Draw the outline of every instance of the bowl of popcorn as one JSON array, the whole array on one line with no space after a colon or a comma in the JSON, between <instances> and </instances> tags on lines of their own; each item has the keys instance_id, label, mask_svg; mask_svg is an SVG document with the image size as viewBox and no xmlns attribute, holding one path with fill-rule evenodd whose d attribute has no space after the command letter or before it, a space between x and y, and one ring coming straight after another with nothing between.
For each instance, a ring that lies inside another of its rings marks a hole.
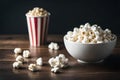
<instances>
[{"instance_id":1,"label":"bowl of popcorn","mask_svg":"<svg viewBox=\"0 0 120 80\"><path fill-rule=\"evenodd\" d=\"M116 35L115 35L111 32L112 31L108 29L104 29L104 30L99 26L95 24L93 25L89 25L91 24L87 23L83 25L80 25L79 29L78 27L76 27L72 30L74 31L68 31L66 35L64 37L64 41L65 47L69 54L80 62L85 63L96 63L101 62L111 54L116 44L117 39Z\"/></svg>"}]
</instances>

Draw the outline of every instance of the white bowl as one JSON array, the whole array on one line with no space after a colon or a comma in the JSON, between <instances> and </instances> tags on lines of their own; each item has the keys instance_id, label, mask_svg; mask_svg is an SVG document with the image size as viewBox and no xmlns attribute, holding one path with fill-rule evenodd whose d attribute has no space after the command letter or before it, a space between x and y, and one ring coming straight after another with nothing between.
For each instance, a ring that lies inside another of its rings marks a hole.
<instances>
[{"instance_id":1,"label":"white bowl","mask_svg":"<svg viewBox=\"0 0 120 80\"><path fill-rule=\"evenodd\" d=\"M117 37L115 35L115 39L114 40L107 43L103 43L93 44L84 44L76 42L74 42L66 40L66 36L64 36L64 41L65 47L70 55L76 59L80 62L87 63L92 63L101 62L102 61L112 53L112 51L114 48L116 44Z\"/></svg>"}]
</instances>

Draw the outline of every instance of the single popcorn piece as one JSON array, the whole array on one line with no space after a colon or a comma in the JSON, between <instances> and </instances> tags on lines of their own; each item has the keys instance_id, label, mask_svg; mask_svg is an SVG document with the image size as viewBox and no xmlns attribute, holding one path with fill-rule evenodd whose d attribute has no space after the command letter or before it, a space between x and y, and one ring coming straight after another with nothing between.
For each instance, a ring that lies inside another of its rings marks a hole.
<instances>
[{"instance_id":1,"label":"single popcorn piece","mask_svg":"<svg viewBox=\"0 0 120 80\"><path fill-rule=\"evenodd\" d=\"M59 45L57 43L51 42L48 46L48 48L54 50L58 50L59 49Z\"/></svg>"},{"instance_id":2,"label":"single popcorn piece","mask_svg":"<svg viewBox=\"0 0 120 80\"><path fill-rule=\"evenodd\" d=\"M28 13L26 13L26 15L39 17L40 16L46 16L50 13L48 12L44 9L42 8L37 7L33 8L31 11L30 9Z\"/></svg>"},{"instance_id":3,"label":"single popcorn piece","mask_svg":"<svg viewBox=\"0 0 120 80\"><path fill-rule=\"evenodd\" d=\"M72 31L68 31L67 34L70 38L73 34L73 32Z\"/></svg>"},{"instance_id":4,"label":"single popcorn piece","mask_svg":"<svg viewBox=\"0 0 120 80\"><path fill-rule=\"evenodd\" d=\"M20 48L15 48L14 51L15 55L16 54L22 53L22 49Z\"/></svg>"},{"instance_id":5,"label":"single popcorn piece","mask_svg":"<svg viewBox=\"0 0 120 80\"><path fill-rule=\"evenodd\" d=\"M54 58L55 57L50 58L48 62L49 63L51 67L56 67L63 68L68 66L68 58L66 58L64 54L59 54L59 55Z\"/></svg>"},{"instance_id":6,"label":"single popcorn piece","mask_svg":"<svg viewBox=\"0 0 120 80\"><path fill-rule=\"evenodd\" d=\"M52 41L48 46L49 49L54 49L54 43Z\"/></svg>"},{"instance_id":7,"label":"single popcorn piece","mask_svg":"<svg viewBox=\"0 0 120 80\"><path fill-rule=\"evenodd\" d=\"M23 65L21 61L18 61L13 63L13 68L14 68L18 69L23 67Z\"/></svg>"},{"instance_id":8,"label":"single popcorn piece","mask_svg":"<svg viewBox=\"0 0 120 80\"><path fill-rule=\"evenodd\" d=\"M43 65L43 61L41 57L37 59L36 62L37 65L42 66Z\"/></svg>"},{"instance_id":9,"label":"single popcorn piece","mask_svg":"<svg viewBox=\"0 0 120 80\"><path fill-rule=\"evenodd\" d=\"M89 30L90 26L91 27L89 23L86 23L84 26L85 29L88 30Z\"/></svg>"},{"instance_id":10,"label":"single popcorn piece","mask_svg":"<svg viewBox=\"0 0 120 80\"><path fill-rule=\"evenodd\" d=\"M30 51L28 50L24 50L23 53L23 57L25 58L29 58L30 56Z\"/></svg>"},{"instance_id":11,"label":"single popcorn piece","mask_svg":"<svg viewBox=\"0 0 120 80\"><path fill-rule=\"evenodd\" d=\"M24 62L24 58L20 55L16 57L16 61L19 61Z\"/></svg>"},{"instance_id":12,"label":"single popcorn piece","mask_svg":"<svg viewBox=\"0 0 120 80\"><path fill-rule=\"evenodd\" d=\"M91 24L87 23L83 25L79 25L81 26L78 28L76 27L72 30L74 31L68 31L66 35L65 34L65 38L69 41L73 42L82 43L87 44L85 43L89 44L104 43L114 40L116 38L114 34L112 34L111 30L107 29L104 30L99 26L95 24L93 25L89 25Z\"/></svg>"},{"instance_id":13,"label":"single popcorn piece","mask_svg":"<svg viewBox=\"0 0 120 80\"><path fill-rule=\"evenodd\" d=\"M56 73L60 72L60 71L59 67L53 67L52 69L51 67L51 72Z\"/></svg>"},{"instance_id":14,"label":"single popcorn piece","mask_svg":"<svg viewBox=\"0 0 120 80\"><path fill-rule=\"evenodd\" d=\"M106 28L104 32L107 33L109 33L110 35L111 31L112 30L107 29Z\"/></svg>"},{"instance_id":15,"label":"single popcorn piece","mask_svg":"<svg viewBox=\"0 0 120 80\"><path fill-rule=\"evenodd\" d=\"M35 64L31 64L28 66L28 70L32 71L35 72L33 71L37 71L41 70L41 68Z\"/></svg>"}]
</instances>

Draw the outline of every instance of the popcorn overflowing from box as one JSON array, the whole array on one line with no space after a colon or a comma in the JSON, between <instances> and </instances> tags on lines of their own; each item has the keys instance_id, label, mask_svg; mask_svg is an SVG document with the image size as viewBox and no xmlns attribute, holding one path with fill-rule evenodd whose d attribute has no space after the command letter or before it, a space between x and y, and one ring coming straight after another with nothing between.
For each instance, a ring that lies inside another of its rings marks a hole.
<instances>
[{"instance_id":1,"label":"popcorn overflowing from box","mask_svg":"<svg viewBox=\"0 0 120 80\"><path fill-rule=\"evenodd\" d=\"M41 16L47 16L49 14L45 9L37 7L36 7L31 10L29 10L29 11L26 15L38 17Z\"/></svg>"},{"instance_id":2,"label":"popcorn overflowing from box","mask_svg":"<svg viewBox=\"0 0 120 80\"><path fill-rule=\"evenodd\" d=\"M42 45L44 45L46 43L47 39L48 26L49 22L50 13L46 10L42 8L37 7L33 8L33 9L28 11L26 14L27 21L28 29L29 36L30 46L39 47Z\"/></svg>"}]
</instances>

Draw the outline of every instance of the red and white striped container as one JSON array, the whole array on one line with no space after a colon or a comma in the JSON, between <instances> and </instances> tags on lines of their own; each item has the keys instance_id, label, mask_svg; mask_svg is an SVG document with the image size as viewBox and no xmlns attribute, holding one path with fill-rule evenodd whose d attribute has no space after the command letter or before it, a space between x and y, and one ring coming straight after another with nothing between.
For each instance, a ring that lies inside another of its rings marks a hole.
<instances>
[{"instance_id":1,"label":"red and white striped container","mask_svg":"<svg viewBox=\"0 0 120 80\"><path fill-rule=\"evenodd\" d=\"M40 45L44 45L46 43L47 37L48 28L49 20L50 13L49 12L47 16L40 16L38 17L30 16L26 14L27 21L28 29L29 36L30 46L39 47Z\"/></svg>"}]
</instances>

